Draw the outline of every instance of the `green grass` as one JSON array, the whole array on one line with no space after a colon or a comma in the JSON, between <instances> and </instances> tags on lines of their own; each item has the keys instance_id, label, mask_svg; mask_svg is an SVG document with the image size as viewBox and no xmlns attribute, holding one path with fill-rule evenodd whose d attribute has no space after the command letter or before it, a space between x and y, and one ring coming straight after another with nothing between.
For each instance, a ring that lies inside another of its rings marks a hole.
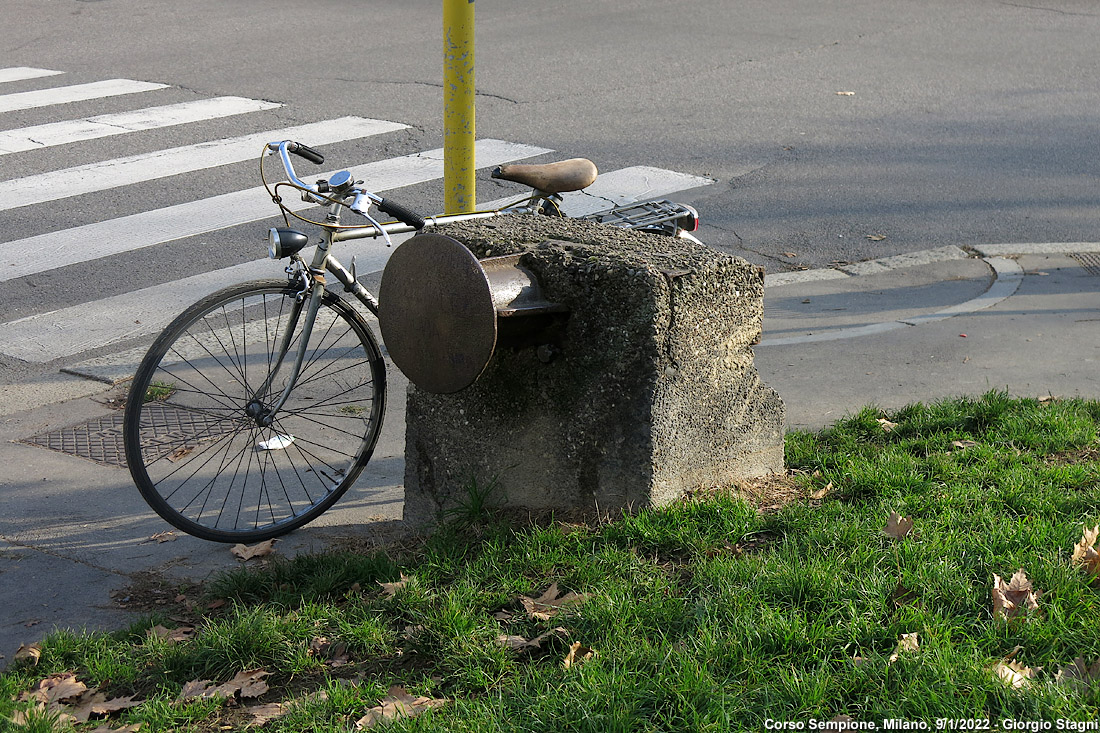
<instances>
[{"instance_id":1,"label":"green grass","mask_svg":"<svg viewBox=\"0 0 1100 733\"><path fill-rule=\"evenodd\" d=\"M249 719L242 707L211 700L173 704L183 684L196 678L224 682L243 669L269 670L271 691L255 702L286 701L288 713L264 725L270 731L346 731L394 686L451 703L422 716L393 723L393 731L696 731L763 730L766 720L827 721L843 713L858 721L962 719L1041 721L1091 721L1100 716L1100 685L1078 689L1055 683L1056 672L1077 657L1100 660L1100 590L1069 558L1083 528L1100 523L1100 402L1037 402L991 393L977 399L911 406L888 414L870 408L822 432L787 435L787 462L797 485L794 499L777 511L761 512L733 493L721 492L616 520L581 526L551 522L516 529L477 503L418 548L374 554L335 553L278 560L259 570L238 570L207 582L207 600L227 598L227 606L194 615L195 637L174 645L145 635L153 623L179 624L161 616L112 635L55 634L45 641L38 666L14 665L0 676L0 718L29 706L12 700L47 674L69 671L112 695L137 694L144 704L114 716L113 725L142 722L142 732L244 730ZM1039 615L1009 622L994 618L990 592L994 573L1007 579L1020 567L1042 592ZM585 594L585 601L548 621L529 619L516 598L539 595L551 585ZM1017 648L1015 660L1040 672L1022 689L1009 689L990 669ZM514 652L496 641L501 633L531 638L560 625L568 630L531 652ZM898 542L882 533L890 510L914 519L914 533ZM348 663L335 665L309 649L319 636L344 649ZM567 669L561 663L574 640L597 651L595 657ZM901 635L917 632L921 649L888 661ZM377 583L411 579L390 598ZM885 416L898 425L888 433L877 420ZM810 496L831 483L823 499Z\"/></svg>"}]
</instances>

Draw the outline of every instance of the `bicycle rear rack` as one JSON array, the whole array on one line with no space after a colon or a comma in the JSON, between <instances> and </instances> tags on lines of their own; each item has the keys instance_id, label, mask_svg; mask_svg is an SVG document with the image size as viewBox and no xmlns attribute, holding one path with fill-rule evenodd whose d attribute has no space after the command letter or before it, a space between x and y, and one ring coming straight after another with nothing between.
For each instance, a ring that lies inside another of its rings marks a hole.
<instances>
[{"instance_id":1,"label":"bicycle rear rack","mask_svg":"<svg viewBox=\"0 0 1100 733\"><path fill-rule=\"evenodd\" d=\"M584 220L594 221L628 229L636 229L674 235L681 230L694 231L698 215L693 208L666 200L654 200L620 206L579 217Z\"/></svg>"}]
</instances>

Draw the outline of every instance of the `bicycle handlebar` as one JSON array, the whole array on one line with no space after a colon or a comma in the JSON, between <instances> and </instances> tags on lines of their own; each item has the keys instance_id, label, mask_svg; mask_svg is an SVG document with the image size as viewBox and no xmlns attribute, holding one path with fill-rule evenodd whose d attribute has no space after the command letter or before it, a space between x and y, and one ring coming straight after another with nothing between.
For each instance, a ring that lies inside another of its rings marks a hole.
<instances>
[{"instance_id":1,"label":"bicycle handlebar","mask_svg":"<svg viewBox=\"0 0 1100 733\"><path fill-rule=\"evenodd\" d=\"M288 151L306 159L315 164L320 165L324 163L325 158L321 153L303 144L297 142L287 141L287 148Z\"/></svg>"},{"instance_id":2,"label":"bicycle handlebar","mask_svg":"<svg viewBox=\"0 0 1100 733\"><path fill-rule=\"evenodd\" d=\"M417 230L423 228L426 223L424 217L396 202L391 199L385 199L364 189L356 188L345 189L344 200L354 195L354 199L349 208L368 219L385 236L384 228L365 211L372 202L379 210L394 217ZM303 196L316 203L325 203L325 199L317 195L328 190L308 184L297 176L287 153L292 153L319 165L324 162L324 157L320 152L301 143L287 140L267 143L266 148L271 151L279 153L286 173L292 182L307 192Z\"/></svg>"}]
</instances>

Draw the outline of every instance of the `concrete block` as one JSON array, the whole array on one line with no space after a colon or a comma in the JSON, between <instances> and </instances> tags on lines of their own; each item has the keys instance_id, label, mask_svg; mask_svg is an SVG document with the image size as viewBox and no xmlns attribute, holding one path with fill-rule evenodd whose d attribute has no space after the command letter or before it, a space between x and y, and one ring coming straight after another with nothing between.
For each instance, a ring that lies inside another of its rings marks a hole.
<instances>
[{"instance_id":1,"label":"concrete block","mask_svg":"<svg viewBox=\"0 0 1100 733\"><path fill-rule=\"evenodd\" d=\"M496 486L495 502L523 510L594 510L613 513L671 502L692 490L783 470L784 406L779 396L760 381L754 366L752 346L760 339L763 307L763 271L751 264L687 240L629 231L576 220L518 216L444 226L436 231L461 241L480 258L523 252L520 264L538 276L545 298L570 307L565 324L539 338L516 347L501 342L483 375L473 386L452 395L431 394L410 385L406 416L405 520L416 527L434 523L445 510L466 501L469 485Z\"/></svg>"}]
</instances>

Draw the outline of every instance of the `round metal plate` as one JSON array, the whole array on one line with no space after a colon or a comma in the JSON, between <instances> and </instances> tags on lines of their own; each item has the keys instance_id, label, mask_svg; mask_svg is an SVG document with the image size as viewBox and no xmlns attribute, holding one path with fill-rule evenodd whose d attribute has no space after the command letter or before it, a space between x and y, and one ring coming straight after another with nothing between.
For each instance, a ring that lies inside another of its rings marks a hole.
<instances>
[{"instance_id":1,"label":"round metal plate","mask_svg":"<svg viewBox=\"0 0 1100 733\"><path fill-rule=\"evenodd\" d=\"M495 349L497 333L496 313L488 280L476 257L462 244L451 238L435 234L420 234L403 243L392 254L383 273L379 294L379 321L383 339L392 360L413 383L426 391L443 394L456 392L472 384L485 369Z\"/></svg>"}]
</instances>

